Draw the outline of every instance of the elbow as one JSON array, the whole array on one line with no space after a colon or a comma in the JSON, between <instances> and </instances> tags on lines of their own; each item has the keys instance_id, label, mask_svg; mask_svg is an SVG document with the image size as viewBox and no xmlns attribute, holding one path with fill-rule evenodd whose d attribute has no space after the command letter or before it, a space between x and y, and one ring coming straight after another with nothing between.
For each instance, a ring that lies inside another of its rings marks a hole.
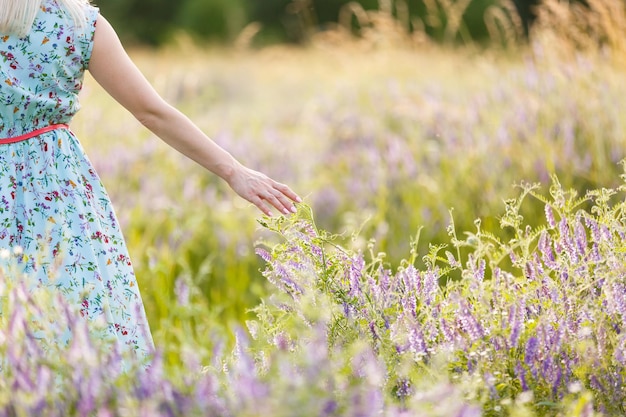
<instances>
[{"instance_id":1,"label":"elbow","mask_svg":"<svg viewBox=\"0 0 626 417\"><path fill-rule=\"evenodd\" d=\"M144 126L152 132L157 133L161 130L161 126L167 124L167 120L171 113L171 108L166 102L162 102L154 106L147 106L137 111L133 112L134 117Z\"/></svg>"},{"instance_id":2,"label":"elbow","mask_svg":"<svg viewBox=\"0 0 626 417\"><path fill-rule=\"evenodd\" d=\"M134 114L135 117L143 126L152 131L156 129L158 130L158 123L162 118L158 113L148 112L143 112L141 113Z\"/></svg>"}]
</instances>

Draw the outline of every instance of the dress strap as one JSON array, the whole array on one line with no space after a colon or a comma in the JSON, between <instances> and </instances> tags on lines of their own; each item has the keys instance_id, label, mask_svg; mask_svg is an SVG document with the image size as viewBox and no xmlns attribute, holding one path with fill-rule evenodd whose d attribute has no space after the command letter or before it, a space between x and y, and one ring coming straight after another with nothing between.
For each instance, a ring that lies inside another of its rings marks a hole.
<instances>
[{"instance_id":1,"label":"dress strap","mask_svg":"<svg viewBox=\"0 0 626 417\"><path fill-rule=\"evenodd\" d=\"M6 144L18 142L26 140L40 135L44 133L59 129L69 129L69 126L66 124L53 124L30 132L19 136L6 138L0 138L0 144Z\"/></svg>"}]
</instances>

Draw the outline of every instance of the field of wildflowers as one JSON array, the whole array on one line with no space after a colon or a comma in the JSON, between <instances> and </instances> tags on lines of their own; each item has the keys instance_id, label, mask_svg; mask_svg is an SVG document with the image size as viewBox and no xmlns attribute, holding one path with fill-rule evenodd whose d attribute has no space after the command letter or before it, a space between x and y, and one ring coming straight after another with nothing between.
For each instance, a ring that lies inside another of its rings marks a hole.
<instances>
[{"instance_id":1,"label":"field of wildflowers","mask_svg":"<svg viewBox=\"0 0 626 417\"><path fill-rule=\"evenodd\" d=\"M542 31L525 48L502 51L441 47L425 43L407 48L379 37L375 43L313 43L308 49L268 48L260 51L202 50L184 43L157 51L132 51L133 57L159 91L241 161L291 185L305 200L294 217L263 218L210 175L161 144L88 80L83 96L83 109L73 125L111 195L125 233L158 349L148 371L113 347L94 344L78 315L52 294L31 293L9 278L0 285L0 373L0 416L442 416L617 416L625 414L626 321L624 168L620 163L626 154L626 82L620 36L603 36L599 25L598 40L609 40L602 49ZM75 326L77 335L70 347L43 346L31 324L48 321L56 317L52 332ZM550 2L552 15L558 15L563 2ZM16 254L0 253L7 266ZM620 2L593 0L595 6Z\"/></svg>"}]
</instances>

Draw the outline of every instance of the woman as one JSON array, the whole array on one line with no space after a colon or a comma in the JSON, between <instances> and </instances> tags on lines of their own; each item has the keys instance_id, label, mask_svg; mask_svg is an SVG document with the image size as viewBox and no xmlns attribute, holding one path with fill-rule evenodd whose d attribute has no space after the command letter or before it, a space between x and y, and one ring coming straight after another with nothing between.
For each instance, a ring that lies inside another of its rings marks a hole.
<instances>
[{"instance_id":1,"label":"woman","mask_svg":"<svg viewBox=\"0 0 626 417\"><path fill-rule=\"evenodd\" d=\"M0 0L0 247L19 253L19 260L24 272L35 278L35 285L55 288L89 320L105 321L107 335L146 359L153 349L153 343L126 246L108 196L80 144L67 126L79 108L78 97L86 69L101 86L144 125L168 144L226 181L235 192L258 207L264 214L271 215L272 208L283 214L295 212L294 203L301 199L288 187L242 165L203 133L185 116L165 102L149 84L125 52L113 28L87 0ZM56 342L68 343L69 335Z\"/></svg>"}]
</instances>

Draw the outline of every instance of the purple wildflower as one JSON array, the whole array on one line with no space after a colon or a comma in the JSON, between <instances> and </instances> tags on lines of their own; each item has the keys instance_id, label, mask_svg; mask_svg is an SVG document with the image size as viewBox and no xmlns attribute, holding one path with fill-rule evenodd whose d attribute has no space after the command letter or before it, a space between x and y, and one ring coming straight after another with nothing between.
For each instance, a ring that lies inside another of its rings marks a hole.
<instances>
[{"instance_id":1,"label":"purple wildflower","mask_svg":"<svg viewBox=\"0 0 626 417\"><path fill-rule=\"evenodd\" d=\"M534 336L528 339L526 343L525 351L524 356L524 362L530 369L534 369L535 363L537 359L537 355L539 351L539 339Z\"/></svg>"},{"instance_id":2,"label":"purple wildflower","mask_svg":"<svg viewBox=\"0 0 626 417\"><path fill-rule=\"evenodd\" d=\"M409 349L415 356L418 359L427 355L427 348L421 329L414 325L409 330L408 339L409 345Z\"/></svg>"},{"instance_id":3,"label":"purple wildflower","mask_svg":"<svg viewBox=\"0 0 626 417\"><path fill-rule=\"evenodd\" d=\"M322 409L322 416L330 416L335 415L336 412L338 408L338 403L334 400L327 400L324 405Z\"/></svg>"},{"instance_id":4,"label":"purple wildflower","mask_svg":"<svg viewBox=\"0 0 626 417\"><path fill-rule=\"evenodd\" d=\"M381 306L385 304L385 298L383 297L381 289L375 278L372 276L368 276L368 284L372 299L375 304Z\"/></svg>"},{"instance_id":5,"label":"purple wildflower","mask_svg":"<svg viewBox=\"0 0 626 417\"><path fill-rule=\"evenodd\" d=\"M612 236L611 232L607 226L606 225L602 225L600 229L602 238L602 240L608 243L611 243L612 241Z\"/></svg>"},{"instance_id":6,"label":"purple wildflower","mask_svg":"<svg viewBox=\"0 0 626 417\"><path fill-rule=\"evenodd\" d=\"M549 204L546 204L544 209L547 222L551 229L556 227L556 222L554 216L554 214L552 208Z\"/></svg>"},{"instance_id":7,"label":"purple wildflower","mask_svg":"<svg viewBox=\"0 0 626 417\"><path fill-rule=\"evenodd\" d=\"M374 340L380 340L380 337L377 332L376 327L376 323L375 321L371 321L368 326L373 339Z\"/></svg>"},{"instance_id":8,"label":"purple wildflower","mask_svg":"<svg viewBox=\"0 0 626 417\"><path fill-rule=\"evenodd\" d=\"M415 267L411 265L399 273L405 288L406 293L413 293L421 291L420 273Z\"/></svg>"},{"instance_id":9,"label":"purple wildflower","mask_svg":"<svg viewBox=\"0 0 626 417\"><path fill-rule=\"evenodd\" d=\"M600 242L602 239L602 235L599 228L598 224L596 220L590 217L585 217L585 222L588 228L590 229L591 235L592 240L596 243Z\"/></svg>"},{"instance_id":10,"label":"purple wildflower","mask_svg":"<svg viewBox=\"0 0 626 417\"><path fill-rule=\"evenodd\" d=\"M406 378L401 378L397 383L395 389L396 396L401 399L407 398L412 395L413 391L412 387L411 382L410 380Z\"/></svg>"},{"instance_id":11,"label":"purple wildflower","mask_svg":"<svg viewBox=\"0 0 626 417\"><path fill-rule=\"evenodd\" d=\"M422 300L424 304L430 306L435 302L438 291L439 291L438 272L437 270L429 270L422 274L423 282L422 296Z\"/></svg>"},{"instance_id":12,"label":"purple wildflower","mask_svg":"<svg viewBox=\"0 0 626 417\"><path fill-rule=\"evenodd\" d=\"M454 340L454 333L451 327L448 323L445 318L442 317L440 320L439 327L442 335L445 342L453 342Z\"/></svg>"},{"instance_id":13,"label":"purple wildflower","mask_svg":"<svg viewBox=\"0 0 626 417\"><path fill-rule=\"evenodd\" d=\"M303 293L303 289L292 277L289 271L282 264L276 263L272 264L275 273L276 273L280 280L279 288L293 296L298 295Z\"/></svg>"},{"instance_id":14,"label":"purple wildflower","mask_svg":"<svg viewBox=\"0 0 626 417\"><path fill-rule=\"evenodd\" d=\"M175 281L175 288L174 288L177 299L178 304L182 306L186 306L189 304L190 296L190 291L189 287L184 278L180 277Z\"/></svg>"},{"instance_id":15,"label":"purple wildflower","mask_svg":"<svg viewBox=\"0 0 626 417\"><path fill-rule=\"evenodd\" d=\"M446 251L446 255L448 262L452 268L458 268L462 266L461 263L457 261L452 253L448 251Z\"/></svg>"},{"instance_id":16,"label":"purple wildflower","mask_svg":"<svg viewBox=\"0 0 626 417\"><path fill-rule=\"evenodd\" d=\"M350 289L348 294L350 297L354 297L360 300L363 295L361 285L361 281L363 273L363 269L365 264L364 258L360 255L353 257L350 262L348 268L348 276L347 278L349 283Z\"/></svg>"},{"instance_id":17,"label":"purple wildflower","mask_svg":"<svg viewBox=\"0 0 626 417\"><path fill-rule=\"evenodd\" d=\"M412 292L406 292L402 297L400 301L404 312L409 313L413 318L417 318L417 301L416 294Z\"/></svg>"},{"instance_id":18,"label":"purple wildflower","mask_svg":"<svg viewBox=\"0 0 626 417\"><path fill-rule=\"evenodd\" d=\"M270 253L265 249L257 247L255 250L256 254L261 257L264 261L269 263L270 262L272 261L272 257Z\"/></svg>"},{"instance_id":19,"label":"purple wildflower","mask_svg":"<svg viewBox=\"0 0 626 417\"><path fill-rule=\"evenodd\" d=\"M581 221L577 221L575 225L574 230L576 246L581 257L585 256L587 249L587 234L585 228Z\"/></svg>"},{"instance_id":20,"label":"purple wildflower","mask_svg":"<svg viewBox=\"0 0 626 417\"><path fill-rule=\"evenodd\" d=\"M621 315L623 321L626 321L626 287L624 284L617 282L613 282L610 287L610 291L609 298L613 312Z\"/></svg>"},{"instance_id":21,"label":"purple wildflower","mask_svg":"<svg viewBox=\"0 0 626 417\"><path fill-rule=\"evenodd\" d=\"M515 367L515 371L516 375L518 378L523 391L527 391L529 389L528 384L526 378L526 371L520 362L518 362Z\"/></svg>"},{"instance_id":22,"label":"purple wildflower","mask_svg":"<svg viewBox=\"0 0 626 417\"><path fill-rule=\"evenodd\" d=\"M578 252L568 224L566 218L563 218L559 223L560 241L568 256L570 261L575 264L579 261Z\"/></svg>"},{"instance_id":23,"label":"purple wildflower","mask_svg":"<svg viewBox=\"0 0 626 417\"><path fill-rule=\"evenodd\" d=\"M552 269L556 269L556 260L554 256L554 252L552 250L551 242L547 231L543 231L539 237L539 250L541 253L541 258L548 268Z\"/></svg>"},{"instance_id":24,"label":"purple wildflower","mask_svg":"<svg viewBox=\"0 0 626 417\"><path fill-rule=\"evenodd\" d=\"M510 330L509 346L513 348L517 347L520 337L524 327L525 317L525 312L526 308L524 299L521 299L518 305L514 305L509 308L509 321L508 326Z\"/></svg>"},{"instance_id":25,"label":"purple wildflower","mask_svg":"<svg viewBox=\"0 0 626 417\"><path fill-rule=\"evenodd\" d=\"M457 320L461 328L467 333L469 337L471 342L473 342L483 337L484 333L482 327L475 317L471 314L470 308L466 300L462 299L459 305Z\"/></svg>"}]
</instances>

